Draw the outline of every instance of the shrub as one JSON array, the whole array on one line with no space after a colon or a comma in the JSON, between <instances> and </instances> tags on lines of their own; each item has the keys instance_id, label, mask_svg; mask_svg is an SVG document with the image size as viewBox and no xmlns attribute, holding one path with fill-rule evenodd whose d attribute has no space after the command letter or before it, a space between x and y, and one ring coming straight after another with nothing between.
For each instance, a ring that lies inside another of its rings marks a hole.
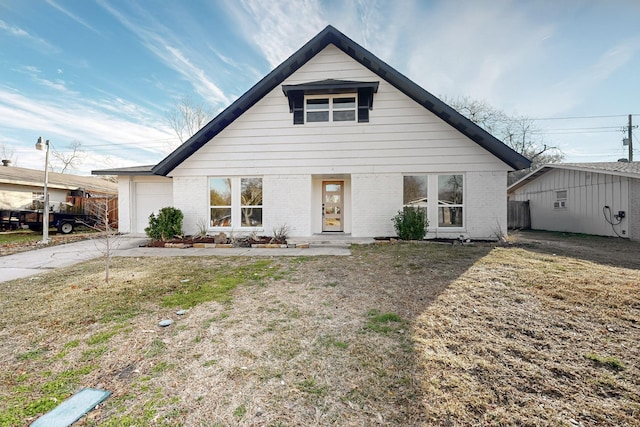
<instances>
[{"instance_id":1,"label":"shrub","mask_svg":"<svg viewBox=\"0 0 640 427\"><path fill-rule=\"evenodd\" d=\"M161 209L157 217L152 213L149 217L149 227L145 228L145 232L147 236L155 240L160 240L164 241L182 234L182 229L183 213L178 209L171 207L166 207Z\"/></svg>"},{"instance_id":2,"label":"shrub","mask_svg":"<svg viewBox=\"0 0 640 427\"><path fill-rule=\"evenodd\" d=\"M411 207L404 207L403 210L398 212L392 219L398 237L403 240L419 240L423 239L426 233L426 227L428 226L428 222L426 218L426 214L424 209Z\"/></svg>"}]
</instances>

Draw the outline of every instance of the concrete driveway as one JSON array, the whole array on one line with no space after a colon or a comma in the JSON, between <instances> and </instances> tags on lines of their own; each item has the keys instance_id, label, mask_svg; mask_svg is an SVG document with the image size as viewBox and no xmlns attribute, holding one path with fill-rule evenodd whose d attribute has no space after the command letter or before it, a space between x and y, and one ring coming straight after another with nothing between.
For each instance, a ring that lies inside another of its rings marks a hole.
<instances>
[{"instance_id":1,"label":"concrete driveway","mask_svg":"<svg viewBox=\"0 0 640 427\"><path fill-rule=\"evenodd\" d=\"M104 256L105 246L103 239L92 239L52 246L0 257L0 283L43 273L57 268L69 266L84 261ZM321 245L305 249L292 248L282 249L250 248L189 248L185 249L169 248L157 248L139 247L149 240L145 237L123 235L113 240L112 256L144 257L149 256L161 256L165 257L180 256L316 256L320 255L331 256L349 256L351 252L347 244L341 244Z\"/></svg>"},{"instance_id":2,"label":"concrete driveway","mask_svg":"<svg viewBox=\"0 0 640 427\"><path fill-rule=\"evenodd\" d=\"M72 265L84 261L103 256L105 249L105 242L101 239L90 239L76 242L52 246L0 257L0 283L20 278L32 276L58 268ZM128 249L136 248L148 240L145 238L121 236L113 240L113 255L117 256Z\"/></svg>"}]
</instances>

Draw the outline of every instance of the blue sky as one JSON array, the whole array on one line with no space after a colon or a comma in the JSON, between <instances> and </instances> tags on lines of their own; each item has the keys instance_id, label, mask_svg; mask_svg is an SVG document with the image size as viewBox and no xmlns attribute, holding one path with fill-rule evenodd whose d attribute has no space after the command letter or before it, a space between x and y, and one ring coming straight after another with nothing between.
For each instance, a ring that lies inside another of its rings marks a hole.
<instances>
[{"instance_id":1,"label":"blue sky","mask_svg":"<svg viewBox=\"0 0 640 427\"><path fill-rule=\"evenodd\" d=\"M45 158L33 147L40 134L63 153L72 141L80 141L87 155L74 173L87 174L94 169L158 163L178 141L165 117L185 95L219 112L330 23L436 96L450 99L465 96L485 101L509 113L537 118L546 143L560 147L570 162L613 161L628 154L622 142L628 114L634 114L634 123L640 123L640 0L548 0L332 1L228 0L0 0L0 141L21 167L43 168ZM636 158L640 158L640 128L635 134Z\"/></svg>"}]
</instances>

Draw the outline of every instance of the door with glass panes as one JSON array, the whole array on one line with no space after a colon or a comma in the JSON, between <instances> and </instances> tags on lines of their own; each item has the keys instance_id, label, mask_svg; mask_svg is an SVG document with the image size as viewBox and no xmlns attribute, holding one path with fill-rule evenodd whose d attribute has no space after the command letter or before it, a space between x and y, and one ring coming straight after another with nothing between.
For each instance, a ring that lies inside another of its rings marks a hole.
<instances>
[{"instance_id":1,"label":"door with glass panes","mask_svg":"<svg viewBox=\"0 0 640 427\"><path fill-rule=\"evenodd\" d=\"M322 198L323 202L322 209L322 232L340 232L344 231L343 207L344 193L344 181L323 181L322 185L323 189L323 193Z\"/></svg>"}]
</instances>

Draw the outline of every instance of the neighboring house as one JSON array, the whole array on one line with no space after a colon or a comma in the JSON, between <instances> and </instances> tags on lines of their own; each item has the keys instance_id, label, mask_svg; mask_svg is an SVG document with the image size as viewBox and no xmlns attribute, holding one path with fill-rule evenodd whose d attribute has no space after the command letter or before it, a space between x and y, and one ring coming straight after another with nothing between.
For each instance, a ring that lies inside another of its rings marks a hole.
<instances>
[{"instance_id":1,"label":"neighboring house","mask_svg":"<svg viewBox=\"0 0 640 427\"><path fill-rule=\"evenodd\" d=\"M177 149L155 166L94 171L93 174L115 174L119 176L120 231L141 233L147 225L149 213L169 204L184 212L184 230L188 235L205 227L209 233L220 232L271 234L275 227L287 225L293 238L321 233L343 233L356 237L395 236L391 219L404 205L425 206L429 220L428 237L446 237L495 238L507 229L506 197L507 171L529 168L530 162L334 28L328 26Z\"/></svg>"},{"instance_id":2,"label":"neighboring house","mask_svg":"<svg viewBox=\"0 0 640 427\"><path fill-rule=\"evenodd\" d=\"M115 198L117 194L117 184L106 180L90 176L82 176L49 172L48 177L48 192L51 211L72 212L76 213L84 211L86 198L106 197ZM44 198L44 170L37 170L10 166L10 162L4 161L4 166L0 166L0 210L21 210L42 209Z\"/></svg>"},{"instance_id":3,"label":"neighboring house","mask_svg":"<svg viewBox=\"0 0 640 427\"><path fill-rule=\"evenodd\" d=\"M640 162L604 162L602 163L582 163L548 164L531 173L509 187L508 194L510 201L528 201L532 228L542 230L560 231L629 238L633 240L640 240Z\"/></svg>"}]
</instances>

